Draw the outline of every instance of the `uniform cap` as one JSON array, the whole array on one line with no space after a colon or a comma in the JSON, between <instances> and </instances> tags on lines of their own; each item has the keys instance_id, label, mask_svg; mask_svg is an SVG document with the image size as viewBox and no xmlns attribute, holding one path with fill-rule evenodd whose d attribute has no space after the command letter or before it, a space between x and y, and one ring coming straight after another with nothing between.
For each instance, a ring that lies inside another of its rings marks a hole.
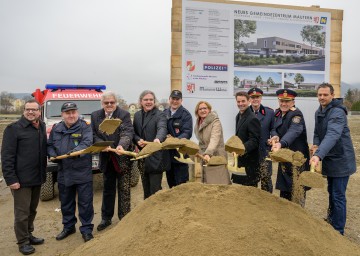
<instances>
[{"instance_id":1,"label":"uniform cap","mask_svg":"<svg viewBox=\"0 0 360 256\"><path fill-rule=\"evenodd\" d=\"M171 98L180 98L181 100L182 96L182 92L178 90L173 90L170 95Z\"/></svg>"},{"instance_id":2,"label":"uniform cap","mask_svg":"<svg viewBox=\"0 0 360 256\"><path fill-rule=\"evenodd\" d=\"M278 97L278 99L283 100L291 100L295 99L295 98L297 95L298 94L294 91L290 89L279 89L281 90L277 90L276 93Z\"/></svg>"},{"instance_id":3,"label":"uniform cap","mask_svg":"<svg viewBox=\"0 0 360 256\"><path fill-rule=\"evenodd\" d=\"M61 108L61 112L65 112L71 110L76 110L78 109L76 104L73 102L67 102L63 104Z\"/></svg>"},{"instance_id":4,"label":"uniform cap","mask_svg":"<svg viewBox=\"0 0 360 256\"><path fill-rule=\"evenodd\" d=\"M251 97L257 96L261 96L263 95L263 91L261 89L257 88L252 88L248 91L248 95Z\"/></svg>"}]
</instances>

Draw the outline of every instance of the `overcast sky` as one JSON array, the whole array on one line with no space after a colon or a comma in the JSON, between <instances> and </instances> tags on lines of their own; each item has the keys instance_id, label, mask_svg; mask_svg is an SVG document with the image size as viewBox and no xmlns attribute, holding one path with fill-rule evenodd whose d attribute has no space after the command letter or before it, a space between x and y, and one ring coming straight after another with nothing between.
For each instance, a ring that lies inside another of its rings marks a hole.
<instances>
[{"instance_id":1,"label":"overcast sky","mask_svg":"<svg viewBox=\"0 0 360 256\"><path fill-rule=\"evenodd\" d=\"M17 92L31 92L36 88L43 88L46 83L73 84L106 84L109 89L118 93L129 103L137 101L138 96L144 89L150 89L154 91L159 99L167 98L170 90L171 8L172 4L171 0L46 0L0 0L0 91ZM359 46L360 38L358 12L360 8L360 2L356 0L341 1L337 0L276 0L248 1L305 6L318 5L323 8L344 9L343 35L342 74L342 81L349 83L360 83L360 53Z\"/></svg>"}]
</instances>

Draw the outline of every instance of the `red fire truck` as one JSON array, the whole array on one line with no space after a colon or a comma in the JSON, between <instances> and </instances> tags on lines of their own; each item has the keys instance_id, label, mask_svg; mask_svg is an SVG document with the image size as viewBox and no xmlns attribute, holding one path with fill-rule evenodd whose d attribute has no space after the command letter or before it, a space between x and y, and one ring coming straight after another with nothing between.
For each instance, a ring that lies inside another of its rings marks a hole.
<instances>
[{"instance_id":1,"label":"red fire truck","mask_svg":"<svg viewBox=\"0 0 360 256\"><path fill-rule=\"evenodd\" d=\"M61 107L63 103L71 101L76 103L79 111L80 117L90 122L90 116L92 112L101 108L101 96L106 87L105 85L69 85L47 84L44 90L37 89L32 95L41 105L41 111L43 120L46 124L48 137L54 124L58 123L62 120L61 115ZM48 161L46 182L42 185L41 190L40 199L44 201L54 199L54 183L56 182L57 172L57 164ZM98 173L99 171L98 164L99 158L96 153L92 158L93 173ZM138 183L138 179L137 170L133 170L136 172L132 179L132 186L134 186ZM137 167L135 164L132 166Z\"/></svg>"}]
</instances>

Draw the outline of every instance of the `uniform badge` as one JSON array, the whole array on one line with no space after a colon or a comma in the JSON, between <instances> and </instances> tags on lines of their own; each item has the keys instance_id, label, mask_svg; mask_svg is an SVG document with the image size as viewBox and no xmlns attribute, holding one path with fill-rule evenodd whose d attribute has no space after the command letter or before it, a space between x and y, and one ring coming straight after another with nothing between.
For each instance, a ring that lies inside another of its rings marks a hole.
<instances>
[{"instance_id":1,"label":"uniform badge","mask_svg":"<svg viewBox=\"0 0 360 256\"><path fill-rule=\"evenodd\" d=\"M292 122L297 124L300 123L301 119L301 117L299 116L295 116L292 118Z\"/></svg>"}]
</instances>

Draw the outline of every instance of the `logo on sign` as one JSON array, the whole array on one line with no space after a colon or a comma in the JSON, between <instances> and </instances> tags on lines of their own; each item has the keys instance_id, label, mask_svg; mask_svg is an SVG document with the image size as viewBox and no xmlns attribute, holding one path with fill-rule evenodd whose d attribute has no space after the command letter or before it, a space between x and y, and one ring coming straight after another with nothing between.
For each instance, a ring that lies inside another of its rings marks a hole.
<instances>
[{"instance_id":1,"label":"logo on sign","mask_svg":"<svg viewBox=\"0 0 360 256\"><path fill-rule=\"evenodd\" d=\"M320 22L320 24L326 24L327 22L327 17L321 17Z\"/></svg>"},{"instance_id":2,"label":"logo on sign","mask_svg":"<svg viewBox=\"0 0 360 256\"><path fill-rule=\"evenodd\" d=\"M186 90L190 93L194 93L195 91L195 83L187 83Z\"/></svg>"},{"instance_id":3,"label":"logo on sign","mask_svg":"<svg viewBox=\"0 0 360 256\"><path fill-rule=\"evenodd\" d=\"M317 16L318 17L314 17L313 19L315 23L319 23L320 18Z\"/></svg>"},{"instance_id":4,"label":"logo on sign","mask_svg":"<svg viewBox=\"0 0 360 256\"><path fill-rule=\"evenodd\" d=\"M187 70L191 72L195 70L195 61L187 61L186 65L187 69Z\"/></svg>"},{"instance_id":5,"label":"logo on sign","mask_svg":"<svg viewBox=\"0 0 360 256\"><path fill-rule=\"evenodd\" d=\"M206 63L204 64L203 65L203 70L208 71L227 71L228 69L228 65L224 64L210 64Z\"/></svg>"}]
</instances>

